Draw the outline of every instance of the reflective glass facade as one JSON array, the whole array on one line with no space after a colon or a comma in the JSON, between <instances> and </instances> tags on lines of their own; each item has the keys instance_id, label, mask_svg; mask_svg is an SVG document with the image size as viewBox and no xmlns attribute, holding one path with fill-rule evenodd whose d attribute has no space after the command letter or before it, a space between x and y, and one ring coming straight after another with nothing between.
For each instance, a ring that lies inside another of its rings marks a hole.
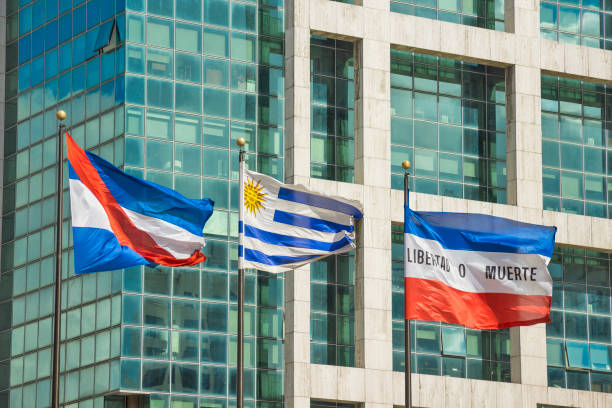
<instances>
[{"instance_id":1,"label":"reflective glass facade","mask_svg":"<svg viewBox=\"0 0 612 408\"><path fill-rule=\"evenodd\" d=\"M500 203L506 203L506 136L505 76L504 69L391 49L391 184L394 189L403 189L403 172L401 162L407 159L412 162L411 190L418 192Z\"/></svg>"},{"instance_id":2,"label":"reflective glass facade","mask_svg":"<svg viewBox=\"0 0 612 408\"><path fill-rule=\"evenodd\" d=\"M612 315L610 303L611 298L610 294L611 286L610 278L612 258L609 253L604 253L575 249L556 247L549 268L554 282L551 317L552 322L546 326L547 344L548 386L612 393Z\"/></svg>"},{"instance_id":3,"label":"reflective glass facade","mask_svg":"<svg viewBox=\"0 0 612 408\"><path fill-rule=\"evenodd\" d=\"M55 235L57 140L57 123L55 111L64 109L68 116L67 124L76 141L119 166L123 161L124 110L122 106L124 95L124 50L120 42L124 35L124 6L122 2L106 1L39 1L7 1L6 119L4 133L4 171L0 316L0 354L0 405L15 407L45 407L50 403L50 387ZM92 396L106 393L117 388L119 380L121 285L121 272L74 277L71 251L71 231L67 218L63 225L64 241L63 267L61 368L60 399L66 401L88 400L93 407ZM69 213L67 193L63 201L66 218ZM97 407L103 400L97 397ZM97 51L104 47L103 55Z\"/></svg>"},{"instance_id":4,"label":"reflective glass facade","mask_svg":"<svg viewBox=\"0 0 612 408\"><path fill-rule=\"evenodd\" d=\"M311 172L311 177L340 181L353 182L354 176L354 88L353 43L339 40L312 36L311 41Z\"/></svg>"},{"instance_id":5,"label":"reflective glass facade","mask_svg":"<svg viewBox=\"0 0 612 408\"><path fill-rule=\"evenodd\" d=\"M605 218L612 218L612 87L593 83L548 76L542 76L542 149L544 209Z\"/></svg>"},{"instance_id":6,"label":"reflective glass facade","mask_svg":"<svg viewBox=\"0 0 612 408\"><path fill-rule=\"evenodd\" d=\"M311 267L311 311L310 336L311 362L315 364L324 364L344 366L355 366L354 305L355 301L354 288L354 269L355 261L354 251L346 255L336 255L314 263Z\"/></svg>"},{"instance_id":7,"label":"reflective glass facade","mask_svg":"<svg viewBox=\"0 0 612 408\"><path fill-rule=\"evenodd\" d=\"M64 199L64 272L61 401L98 408L104 401L99 395L121 389L154 393L152 406L226 406L234 404L236 361L237 205L238 154L234 140L243 136L247 141L247 167L283 179L284 74L283 59L284 12L282 1L168 0L43 0L33 1L8 1L7 18L7 113L5 125L5 163L0 311L0 406L23 407L45 406L50 398L50 380L54 258L55 184L57 145L56 109L65 109L70 133L80 145L124 168L126 172L175 189L189 197L211 197L215 202L215 213L205 229L207 262L196 268L140 268L74 277L67 190ZM283 385L283 276L250 271L246 280L245 405L281 405Z\"/></svg>"},{"instance_id":8,"label":"reflective glass facade","mask_svg":"<svg viewBox=\"0 0 612 408\"><path fill-rule=\"evenodd\" d=\"M411 371L417 373L496 381L510 382L510 340L509 329L497 330L473 330L462 326L436 322L419 322L411 321ZM404 287L404 238L403 225L393 224L392 229L392 312L393 371L405 371L405 358Z\"/></svg>"},{"instance_id":9,"label":"reflective glass facade","mask_svg":"<svg viewBox=\"0 0 612 408\"><path fill-rule=\"evenodd\" d=\"M504 31L504 0L391 0L390 9L395 12L444 21L478 27Z\"/></svg>"},{"instance_id":10,"label":"reflective glass facade","mask_svg":"<svg viewBox=\"0 0 612 408\"><path fill-rule=\"evenodd\" d=\"M572 0L547 0L540 3L540 25L542 38L603 49L612 50L612 0L584 0L580 1Z\"/></svg>"}]
</instances>

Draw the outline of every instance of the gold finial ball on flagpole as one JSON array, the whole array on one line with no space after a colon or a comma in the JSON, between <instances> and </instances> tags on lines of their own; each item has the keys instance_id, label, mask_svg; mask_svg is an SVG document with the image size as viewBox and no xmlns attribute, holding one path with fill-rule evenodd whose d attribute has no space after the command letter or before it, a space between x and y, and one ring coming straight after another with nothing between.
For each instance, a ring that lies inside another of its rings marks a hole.
<instances>
[{"instance_id":1,"label":"gold finial ball on flagpole","mask_svg":"<svg viewBox=\"0 0 612 408\"><path fill-rule=\"evenodd\" d=\"M236 140L237 147L238 146L242 148L246 145L246 140L242 137L241 137Z\"/></svg>"},{"instance_id":2,"label":"gold finial ball on flagpole","mask_svg":"<svg viewBox=\"0 0 612 408\"><path fill-rule=\"evenodd\" d=\"M62 121L66 119L67 115L65 111L61 110L60 110L56 112L56 118L60 121Z\"/></svg>"},{"instance_id":3,"label":"gold finial ball on flagpole","mask_svg":"<svg viewBox=\"0 0 612 408\"><path fill-rule=\"evenodd\" d=\"M411 162L407 160L404 160L402 163L402 168L407 171L408 170L411 168Z\"/></svg>"}]
</instances>

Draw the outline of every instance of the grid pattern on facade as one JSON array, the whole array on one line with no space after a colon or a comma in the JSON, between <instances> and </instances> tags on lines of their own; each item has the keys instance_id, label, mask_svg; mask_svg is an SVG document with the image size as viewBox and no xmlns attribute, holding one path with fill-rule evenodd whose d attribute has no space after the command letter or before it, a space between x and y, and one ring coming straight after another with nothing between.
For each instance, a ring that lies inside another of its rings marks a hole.
<instances>
[{"instance_id":1,"label":"grid pattern on facade","mask_svg":"<svg viewBox=\"0 0 612 408\"><path fill-rule=\"evenodd\" d=\"M504 0L391 0L390 7L391 11L411 15L460 24L502 31L505 29L504 17Z\"/></svg>"},{"instance_id":2,"label":"grid pattern on facade","mask_svg":"<svg viewBox=\"0 0 612 408\"><path fill-rule=\"evenodd\" d=\"M134 268L125 272L122 317L121 388L156 393L154 400L168 401L170 392L172 401L190 402L199 406L227 406L235 396L237 347L237 273L228 273L227 256L223 262L218 257L209 258L203 269L191 268ZM273 405L275 401L282 401L283 338L283 276L250 271L245 278L245 406L255 407L255 401L267 401ZM237 259L232 259L230 270L236 271Z\"/></svg>"},{"instance_id":3,"label":"grid pattern on facade","mask_svg":"<svg viewBox=\"0 0 612 408\"><path fill-rule=\"evenodd\" d=\"M7 1L6 116L4 134L4 170L2 251L0 347L3 351L0 360L0 390L10 387L2 396L11 407L47 406L50 401L51 350L54 270L57 144L56 109L66 110L71 134L81 144L110 161L120 165L123 158L123 142L116 137L123 133L123 100L123 48L117 48L117 40L124 36L123 2L79 1L73 9L72 1L38 2ZM120 311L119 273L74 277L69 223L66 219L63 225L64 245L62 321L63 325L60 368L64 373L61 378L60 401L72 401L106 393L118 382L118 362L120 339L119 320L114 316ZM64 214L69 217L67 193L63 200ZM96 50L105 47L103 55Z\"/></svg>"},{"instance_id":4,"label":"grid pattern on facade","mask_svg":"<svg viewBox=\"0 0 612 408\"><path fill-rule=\"evenodd\" d=\"M548 0L540 2L540 19L541 37L551 40L603 49L612 50L612 0L584 0L580 1L572 0Z\"/></svg>"},{"instance_id":5,"label":"grid pattern on facade","mask_svg":"<svg viewBox=\"0 0 612 408\"><path fill-rule=\"evenodd\" d=\"M544 209L598 217L612 217L612 87L592 83L542 75L542 148Z\"/></svg>"},{"instance_id":6,"label":"grid pattern on facade","mask_svg":"<svg viewBox=\"0 0 612 408\"><path fill-rule=\"evenodd\" d=\"M142 344L142 355L133 355L122 349L122 388L155 392L158 404L209 405L226 406L235 394L236 358L236 307L238 200L238 149L234 142L240 137L246 138L247 167L283 180L284 75L283 60L284 11L282 1L259 2L215 0L166 2L168 1L128 2L126 37L126 170L130 173L172 188L189 197L209 197L215 201L215 210L204 230L207 244L203 251L207 258L200 268L167 270L162 274L146 268L137 268L134 272L140 279L124 298L124 312L130 314L142 310L140 318L132 321L124 314L124 335L133 336L135 353ZM283 277L249 273L247 277L245 404L252 407L256 404L282 404L282 317Z\"/></svg>"},{"instance_id":7,"label":"grid pattern on facade","mask_svg":"<svg viewBox=\"0 0 612 408\"><path fill-rule=\"evenodd\" d=\"M311 59L311 177L348 182L353 182L354 176L354 90L353 43L334 39L312 36L310 49Z\"/></svg>"},{"instance_id":8,"label":"grid pattern on facade","mask_svg":"<svg viewBox=\"0 0 612 408\"><path fill-rule=\"evenodd\" d=\"M498 330L473 330L462 326L436 322L418 322L412 321L410 326L411 334L411 371L417 373L496 381L510 382L510 338L508 329ZM392 329L393 371L405 371L404 312L404 240L403 225L392 224Z\"/></svg>"},{"instance_id":9,"label":"grid pattern on facade","mask_svg":"<svg viewBox=\"0 0 612 408\"><path fill-rule=\"evenodd\" d=\"M354 324L355 318L354 305L355 301L354 288L354 266L355 262L354 253L332 256L312 264L311 269L311 294L310 337L311 363L344 366L355 366L355 347Z\"/></svg>"},{"instance_id":10,"label":"grid pattern on facade","mask_svg":"<svg viewBox=\"0 0 612 408\"><path fill-rule=\"evenodd\" d=\"M612 319L610 291L612 287L610 280L612 259L609 253L603 253L567 248L557 247L548 268L554 280L551 318L552 322L546 327L547 344L548 386L605 392L612 392Z\"/></svg>"},{"instance_id":11,"label":"grid pattern on facade","mask_svg":"<svg viewBox=\"0 0 612 408\"><path fill-rule=\"evenodd\" d=\"M342 403L338 402L324 401L315 400L311 400L310 403L310 408L356 408L356 404Z\"/></svg>"},{"instance_id":12,"label":"grid pattern on facade","mask_svg":"<svg viewBox=\"0 0 612 408\"><path fill-rule=\"evenodd\" d=\"M503 69L391 49L391 184L393 189L403 189L403 170L400 163L406 159L412 162L411 188L418 192L500 203L506 203L506 129L505 82Z\"/></svg>"}]
</instances>

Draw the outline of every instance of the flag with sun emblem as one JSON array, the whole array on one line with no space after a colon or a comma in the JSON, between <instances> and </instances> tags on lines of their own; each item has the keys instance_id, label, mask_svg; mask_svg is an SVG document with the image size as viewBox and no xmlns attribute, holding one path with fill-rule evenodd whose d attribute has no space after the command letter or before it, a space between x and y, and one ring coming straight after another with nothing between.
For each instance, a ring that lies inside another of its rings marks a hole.
<instances>
[{"instance_id":1,"label":"flag with sun emblem","mask_svg":"<svg viewBox=\"0 0 612 408\"><path fill-rule=\"evenodd\" d=\"M242 169L240 223L239 268L251 268L272 272L284 272L318 260L329 255L343 253L355 248L354 239L354 220L362 218L362 208L360 203L350 200L313 193L301 186L283 184L271 177L255 172Z\"/></svg>"}]
</instances>

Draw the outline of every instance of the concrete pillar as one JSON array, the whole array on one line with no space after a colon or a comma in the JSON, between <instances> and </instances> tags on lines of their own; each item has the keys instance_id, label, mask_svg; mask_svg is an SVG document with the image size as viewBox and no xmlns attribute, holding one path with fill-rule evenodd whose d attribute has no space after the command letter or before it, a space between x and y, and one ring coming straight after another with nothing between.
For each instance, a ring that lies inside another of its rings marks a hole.
<instances>
[{"instance_id":1,"label":"concrete pillar","mask_svg":"<svg viewBox=\"0 0 612 408\"><path fill-rule=\"evenodd\" d=\"M541 91L539 12L539 0L505 0L506 31L516 33L516 64L507 69L506 82L507 104L507 154L508 204L519 206L522 212L540 213L543 207L542 184ZM512 382L530 385L547 386L546 336L544 323L533 326L519 327L510 329L511 349L511 376Z\"/></svg>"},{"instance_id":2,"label":"concrete pillar","mask_svg":"<svg viewBox=\"0 0 612 408\"><path fill-rule=\"evenodd\" d=\"M284 400L286 408L309 408L310 404L310 294L310 265L285 273L285 332L284 353L285 367Z\"/></svg>"},{"instance_id":3,"label":"concrete pillar","mask_svg":"<svg viewBox=\"0 0 612 408\"><path fill-rule=\"evenodd\" d=\"M516 64L506 70L507 118L507 183L508 204L538 210L542 210L542 190L541 186L542 174L541 131L541 80L539 42L539 0L526 0L522 1L508 0L506 4L506 30L516 33Z\"/></svg>"},{"instance_id":4,"label":"concrete pillar","mask_svg":"<svg viewBox=\"0 0 612 408\"><path fill-rule=\"evenodd\" d=\"M310 4L309 0L287 0L286 4L285 25L285 161L285 181L289 183L306 183L310 175L310 30L309 26Z\"/></svg>"},{"instance_id":5,"label":"concrete pillar","mask_svg":"<svg viewBox=\"0 0 612 408\"><path fill-rule=\"evenodd\" d=\"M392 337L391 314L391 247L390 140L390 76L389 1L363 0L364 14L364 38L355 44L355 183L363 185L364 219L359 223L355 286L355 329L356 365L365 369L365 406L392 407Z\"/></svg>"}]
</instances>

